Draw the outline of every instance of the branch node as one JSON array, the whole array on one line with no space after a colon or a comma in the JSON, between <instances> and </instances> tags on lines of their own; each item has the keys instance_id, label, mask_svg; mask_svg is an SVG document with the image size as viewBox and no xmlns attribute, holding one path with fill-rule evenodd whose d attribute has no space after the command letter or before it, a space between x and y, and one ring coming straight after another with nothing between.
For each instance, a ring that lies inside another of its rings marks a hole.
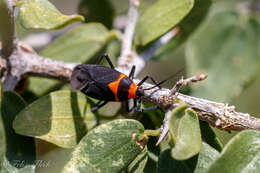
<instances>
[{"instance_id":1,"label":"branch node","mask_svg":"<svg viewBox=\"0 0 260 173\"><path fill-rule=\"evenodd\" d=\"M207 77L207 75L205 74L198 74L198 75L185 79L183 79L183 77L177 82L171 90L171 91L170 95L173 96L171 95L176 95L182 86L184 86L188 84L189 83L195 83L206 79Z\"/></svg>"},{"instance_id":2,"label":"branch node","mask_svg":"<svg viewBox=\"0 0 260 173\"><path fill-rule=\"evenodd\" d=\"M220 127L221 125L221 120L219 119L218 118L215 122L216 127Z\"/></svg>"}]
</instances>

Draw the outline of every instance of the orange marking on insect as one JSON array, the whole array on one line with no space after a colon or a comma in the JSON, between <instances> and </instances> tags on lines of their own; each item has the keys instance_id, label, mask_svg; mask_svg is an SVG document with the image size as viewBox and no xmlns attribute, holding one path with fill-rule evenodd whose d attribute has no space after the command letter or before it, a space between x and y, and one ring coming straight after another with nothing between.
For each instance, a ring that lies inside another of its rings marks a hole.
<instances>
[{"instance_id":1,"label":"orange marking on insect","mask_svg":"<svg viewBox=\"0 0 260 173\"><path fill-rule=\"evenodd\" d=\"M135 98L136 96L136 91L138 87L135 83L132 82L128 91L129 95L128 96L129 100L131 98Z\"/></svg>"},{"instance_id":2,"label":"orange marking on insect","mask_svg":"<svg viewBox=\"0 0 260 173\"><path fill-rule=\"evenodd\" d=\"M116 81L110 83L108 86L113 93L115 97L115 101L119 102L120 101L117 95L118 87L121 80L126 77L126 75L122 73L121 73L119 77Z\"/></svg>"}]
</instances>

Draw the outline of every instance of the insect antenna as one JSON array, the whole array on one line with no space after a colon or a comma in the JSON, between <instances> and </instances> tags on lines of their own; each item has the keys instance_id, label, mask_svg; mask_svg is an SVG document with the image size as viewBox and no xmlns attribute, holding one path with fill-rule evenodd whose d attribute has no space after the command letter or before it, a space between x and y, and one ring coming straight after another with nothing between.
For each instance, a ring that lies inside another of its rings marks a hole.
<instances>
[{"instance_id":1,"label":"insect antenna","mask_svg":"<svg viewBox=\"0 0 260 173\"><path fill-rule=\"evenodd\" d=\"M166 82L170 79L174 78L175 77L182 72L183 72L184 68L183 68L178 71L173 75L172 75L169 77L165 79L153 86L152 87L143 89L144 90L149 90L157 87L160 86Z\"/></svg>"}]
</instances>

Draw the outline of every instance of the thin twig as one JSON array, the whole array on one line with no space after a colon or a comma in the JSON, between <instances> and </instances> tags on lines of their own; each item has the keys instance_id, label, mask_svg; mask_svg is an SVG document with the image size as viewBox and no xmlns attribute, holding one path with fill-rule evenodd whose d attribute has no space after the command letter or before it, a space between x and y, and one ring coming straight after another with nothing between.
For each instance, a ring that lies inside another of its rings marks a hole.
<instances>
[{"instance_id":1,"label":"thin twig","mask_svg":"<svg viewBox=\"0 0 260 173\"><path fill-rule=\"evenodd\" d=\"M129 0L129 7L127 21L127 25L126 25L122 40L122 46L121 53L121 57L128 56L129 53L131 53L132 43L135 30L136 25L139 15L138 8L139 4L139 0Z\"/></svg>"},{"instance_id":2,"label":"thin twig","mask_svg":"<svg viewBox=\"0 0 260 173\"><path fill-rule=\"evenodd\" d=\"M203 74L198 74L198 75L185 79L183 79L183 77L177 82L176 83L170 91L168 97L172 97L171 98L176 100L177 97L179 93L178 93L181 87L186 85L190 83L195 83L206 79L207 77L207 75ZM173 103L168 109L165 114L164 120L163 121L163 125L162 123L160 130L161 128L161 133L157 142L156 145L159 145L164 138L169 134L169 119L172 113L173 108L174 108Z\"/></svg>"},{"instance_id":3,"label":"thin twig","mask_svg":"<svg viewBox=\"0 0 260 173\"><path fill-rule=\"evenodd\" d=\"M118 63L117 70L128 75L131 70L132 66L136 65L135 75L139 74L146 64L146 61L148 61L160 47L166 44L178 33L179 29L178 27L175 28L158 39L151 47L146 50L139 56L136 52L132 50L132 44L134 36L135 28L138 20L139 14L138 12L139 0L129 0L129 6L127 20L124 33L122 39L121 54L119 58L118 59Z\"/></svg>"},{"instance_id":4,"label":"thin twig","mask_svg":"<svg viewBox=\"0 0 260 173\"><path fill-rule=\"evenodd\" d=\"M136 68L136 72L139 72L144 66L144 60L139 57L133 50L132 52L132 44L135 30L136 24L138 20L139 16L138 8L139 4L139 0L129 0L129 6L127 18L127 21L122 39L121 54L119 58L118 59L118 63L117 70L121 71L120 72L128 74L134 64L138 64L138 66Z\"/></svg>"},{"instance_id":5,"label":"thin twig","mask_svg":"<svg viewBox=\"0 0 260 173\"><path fill-rule=\"evenodd\" d=\"M183 77L177 82L171 90L171 95L175 95L180 89L183 86L187 85L189 83L193 83L201 81L206 79L207 77L207 75L205 74L198 74L198 75L185 79L183 79Z\"/></svg>"},{"instance_id":6,"label":"thin twig","mask_svg":"<svg viewBox=\"0 0 260 173\"><path fill-rule=\"evenodd\" d=\"M134 35L135 26L138 18L138 15L137 6L133 4L131 6L131 2L134 0L130 0L130 3L128 15L128 21L126 26L124 35L122 39L122 45L121 54L119 58L118 59L118 65L117 70L118 70L123 73L128 74L134 64L136 67L135 75L139 74L144 67L145 67L146 63L154 54L159 48L166 44L179 32L179 28L177 27L165 34L161 37L152 45L140 55L136 54L137 53L130 49L132 48L131 47Z\"/></svg>"}]
</instances>

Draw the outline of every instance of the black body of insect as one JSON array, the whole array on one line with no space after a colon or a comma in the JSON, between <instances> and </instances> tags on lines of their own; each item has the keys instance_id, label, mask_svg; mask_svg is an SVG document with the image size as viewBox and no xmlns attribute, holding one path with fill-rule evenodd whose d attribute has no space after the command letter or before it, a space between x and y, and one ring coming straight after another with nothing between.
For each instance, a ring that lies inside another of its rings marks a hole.
<instances>
[{"instance_id":1,"label":"black body of insect","mask_svg":"<svg viewBox=\"0 0 260 173\"><path fill-rule=\"evenodd\" d=\"M161 81L163 82L157 83L151 76L146 76L137 84L133 83L133 79L135 71L135 66L133 66L129 75L128 76L116 70L113 65L107 54L104 54L100 59L96 65L92 64L81 64L76 66L72 72L71 83L72 88L76 89L93 98L100 100L95 107L91 108L92 112L96 111L110 101L122 102L127 101L127 111L129 112L134 109L137 111L145 111L143 110L137 109L137 99L144 95L144 90L148 90L157 87L161 88L159 86L167 80ZM145 89L141 86L147 79L151 79L155 86ZM109 62L110 68L105 66L99 65L104 58ZM134 99L134 105L130 110L129 106L129 99ZM153 109L158 107L154 107L146 109L149 110Z\"/></svg>"}]
</instances>

